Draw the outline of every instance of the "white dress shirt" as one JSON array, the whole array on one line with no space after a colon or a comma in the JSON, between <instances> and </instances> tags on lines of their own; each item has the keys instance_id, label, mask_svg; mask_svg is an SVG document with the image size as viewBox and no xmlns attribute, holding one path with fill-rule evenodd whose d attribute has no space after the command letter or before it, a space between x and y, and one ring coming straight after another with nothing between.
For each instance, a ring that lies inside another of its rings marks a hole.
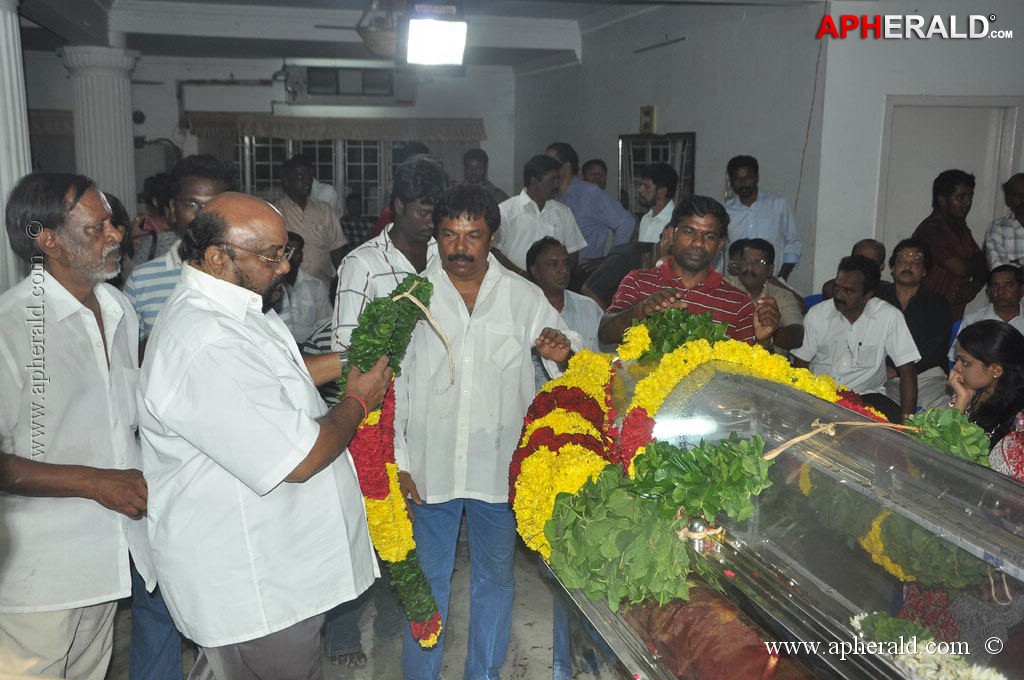
<instances>
[{"instance_id":1,"label":"white dress shirt","mask_svg":"<svg viewBox=\"0 0 1024 680\"><path fill-rule=\"evenodd\" d=\"M889 356L897 367L918 361L921 357L901 311L892 305L876 298L871 298L853 325L829 302L813 306L804 317L804 337L802 346L790 352L794 357L809 362L812 373L829 375L837 382L860 394L883 393L886 378L885 357Z\"/></svg>"},{"instance_id":2,"label":"white dress shirt","mask_svg":"<svg viewBox=\"0 0 1024 680\"><path fill-rule=\"evenodd\" d=\"M957 330L957 334L953 339L948 355L951 361L955 360L955 343L960 333L966 327L983 320L989 320L1004 321L996 312L992 303L990 301L986 306L965 315L961 324ZM1011 319L1008 323L1024 335L1024 299L1020 304L1020 311L1017 316Z\"/></svg>"},{"instance_id":3,"label":"white dress shirt","mask_svg":"<svg viewBox=\"0 0 1024 680\"><path fill-rule=\"evenodd\" d=\"M158 580L172 617L181 632L201 646L220 646L264 637L354 598L372 584L377 572L354 466L346 454L303 484L282 481L307 456L320 431L315 419L327 412L288 330L274 311L263 314L261 296L186 265L181 282L166 304L148 344L140 388L140 426L144 472L149 482L149 530Z\"/></svg>"},{"instance_id":4,"label":"white dress shirt","mask_svg":"<svg viewBox=\"0 0 1024 680\"><path fill-rule=\"evenodd\" d=\"M670 200L656 216L653 212L653 208L642 216L639 227L638 240L642 243L655 243L659 241L662 232L670 221L675 208L675 202Z\"/></svg>"},{"instance_id":5,"label":"white dress shirt","mask_svg":"<svg viewBox=\"0 0 1024 680\"><path fill-rule=\"evenodd\" d=\"M416 269L391 239L389 235L393 225L389 224L375 237L368 240L347 254L340 264L338 270L338 283L333 312L334 335L332 341L332 350L347 354L352 332L358 324L358 317L370 301L387 295L410 274L417 274ZM427 246L427 263L438 256L436 242L432 237Z\"/></svg>"},{"instance_id":6,"label":"white dress shirt","mask_svg":"<svg viewBox=\"0 0 1024 680\"><path fill-rule=\"evenodd\" d=\"M746 238L761 238L770 242L774 247L776 268L773 273L777 274L783 264L790 263L795 264L799 262L802 250L802 243L796 228L795 218L789 205L785 198L758 188L758 197L752 205L746 206L735 196L727 201L724 206L731 217L727 232L731 242ZM726 248L722 248L719 257L724 267L719 271L724 271Z\"/></svg>"},{"instance_id":7,"label":"white dress shirt","mask_svg":"<svg viewBox=\"0 0 1024 680\"><path fill-rule=\"evenodd\" d=\"M313 333L316 329L331 317L332 311L329 288L319 279L300 269L297 274L295 283L285 288L291 315L291 323L290 330L295 340L300 343L305 342Z\"/></svg>"},{"instance_id":8,"label":"white dress shirt","mask_svg":"<svg viewBox=\"0 0 1024 680\"><path fill-rule=\"evenodd\" d=\"M500 250L513 264L522 269L526 270L526 254L532 244L543 237L550 236L560 241L570 255L587 246L587 241L580 230L571 209L556 200L547 200L542 210L538 209L537 203L529 196L524 188L521 193L508 199L500 204L501 225L496 235L494 247Z\"/></svg>"},{"instance_id":9,"label":"white dress shirt","mask_svg":"<svg viewBox=\"0 0 1024 680\"><path fill-rule=\"evenodd\" d=\"M531 353L535 340L546 326L566 332L575 350L580 348L579 335L571 331L537 286L504 268L492 255L488 255L489 268L479 290L472 315L436 258L424 270L434 287L429 309L449 339L455 362L455 380L451 381L447 351L438 334L423 321L416 328L396 386L396 458L400 469L410 472L421 497L428 503L441 503L457 498L470 498L492 503L508 502L508 472L512 454L516 449L526 411L536 393ZM558 375L554 362L546 361L548 371Z\"/></svg>"},{"instance_id":10,"label":"white dress shirt","mask_svg":"<svg viewBox=\"0 0 1024 680\"><path fill-rule=\"evenodd\" d=\"M0 297L0 450L38 462L112 469L139 468L135 391L137 380L138 321L127 298L107 283L95 287L103 322L102 336L96 316L41 267L33 269L29 276ZM111 601L130 595L129 546L132 550L142 575L149 573L144 521L132 520L89 499L29 497L0 493L0 612L12 613L64 610Z\"/></svg>"}]
</instances>

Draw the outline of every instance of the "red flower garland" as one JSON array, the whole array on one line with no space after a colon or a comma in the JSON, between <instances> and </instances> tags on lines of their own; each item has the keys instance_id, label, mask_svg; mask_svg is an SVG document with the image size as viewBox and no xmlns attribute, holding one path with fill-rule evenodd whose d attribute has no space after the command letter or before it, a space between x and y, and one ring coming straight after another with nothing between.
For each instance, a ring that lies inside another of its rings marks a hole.
<instances>
[{"instance_id":1,"label":"red flower garland","mask_svg":"<svg viewBox=\"0 0 1024 680\"><path fill-rule=\"evenodd\" d=\"M378 500L386 498L389 492L389 485L385 464L395 462L393 444L395 435L394 424L395 402L394 383L393 379L387 389L381 409L379 420L375 425L361 425L351 441L348 448L354 464L361 489L366 498Z\"/></svg>"}]
</instances>

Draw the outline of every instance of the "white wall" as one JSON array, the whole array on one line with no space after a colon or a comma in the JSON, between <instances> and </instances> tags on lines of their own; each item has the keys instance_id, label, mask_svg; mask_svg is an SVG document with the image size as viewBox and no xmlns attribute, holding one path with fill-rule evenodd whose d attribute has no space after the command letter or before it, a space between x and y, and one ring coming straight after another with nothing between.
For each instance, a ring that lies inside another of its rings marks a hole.
<instances>
[{"instance_id":1,"label":"white wall","mask_svg":"<svg viewBox=\"0 0 1024 680\"><path fill-rule=\"evenodd\" d=\"M878 201L886 95L1017 96L1024 94L1024 79L1020 67L1024 62L1024 4L1017 0L990 0L966 3L961 0L934 0L925 4L912 0L882 0L878 2L838 2L833 5L831 14L903 15L907 14L942 15L995 14L998 18L991 28L1014 30L1014 39L952 40L931 39L893 40L829 39L822 130L818 225L818 250L814 277L817 285L834 276L835 265L857 240L875 236L874 227ZM921 220L930 212L930 195L907 198L920 203ZM1015 160L1016 170L1021 170L1023 160ZM949 167L957 166L953 158Z\"/></svg>"},{"instance_id":2,"label":"white wall","mask_svg":"<svg viewBox=\"0 0 1024 680\"><path fill-rule=\"evenodd\" d=\"M616 186L617 135L638 132L640 106L652 104L657 107L657 133L696 132L696 192L722 199L727 188L725 165L731 156L747 152L757 157L761 165L761 186L795 201L799 228L804 241L804 255L791 280L799 287L808 288L814 261L813 236L817 208L820 108L816 112L811 98L820 43L814 37L821 15L820 5L776 8L686 7L652 10L585 35L581 65L516 77L516 164L520 169L528 158L556 140L572 142L582 160L598 155L610 164L610 185ZM636 54L633 50L685 35L686 41ZM808 127L810 131L801 183L801 159Z\"/></svg>"},{"instance_id":3,"label":"white wall","mask_svg":"<svg viewBox=\"0 0 1024 680\"><path fill-rule=\"evenodd\" d=\"M410 107L324 107L316 111L317 115L347 117L477 117L483 119L487 138L481 145L490 155L490 178L510 192L518 182L513 182L513 119L515 104L514 79L510 67L468 67L463 77L439 76L421 80L417 87L416 104ZM135 133L151 139L163 137L173 139L187 154L196 152L196 139L177 130L178 106L176 96L176 80L267 79L282 66L280 60L256 59L251 60L203 59L146 56L142 55L132 77L133 109L145 113L147 122L136 126ZM194 111L252 112L271 113L273 101L283 101L283 92L278 84L274 86L189 86L184 90L187 109ZM25 56L28 108L68 110L72 109L70 81L60 59L53 53L27 52ZM302 115L301 108L293 108L283 115ZM459 168L448 168L459 180L463 169Z\"/></svg>"}]
</instances>

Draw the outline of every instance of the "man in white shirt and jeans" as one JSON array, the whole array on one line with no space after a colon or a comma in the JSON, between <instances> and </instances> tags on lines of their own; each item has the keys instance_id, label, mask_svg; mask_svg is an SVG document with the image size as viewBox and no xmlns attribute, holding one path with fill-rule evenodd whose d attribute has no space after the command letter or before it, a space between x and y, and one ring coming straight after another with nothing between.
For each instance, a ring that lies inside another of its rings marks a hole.
<instances>
[{"instance_id":1,"label":"man in white shirt and jeans","mask_svg":"<svg viewBox=\"0 0 1024 680\"><path fill-rule=\"evenodd\" d=\"M150 573L143 518L147 508L147 485L140 471L135 431L138 323L128 299L105 281L120 272L120 232L112 225L110 206L89 178L69 174L37 173L22 178L11 193L6 210L6 224L12 250L31 264L29 276L0 297L0 494L0 515L5 533L0 560L0 649L34 662L27 673L51 677L103 680L109 665L116 600L130 595L129 548L141 573Z\"/></svg>"},{"instance_id":2,"label":"man in white shirt and jeans","mask_svg":"<svg viewBox=\"0 0 1024 680\"><path fill-rule=\"evenodd\" d=\"M266 303L289 270L286 230L281 214L263 200L229 192L210 200L183 237L181 255L185 265L180 283L168 300L151 337L140 385L140 425L144 470L150 483L149 526L155 570L171 615L182 633L202 647L191 678L226 680L252 678L252 668L276 680L320 679L320 631L325 611L364 592L377 575L356 473L344 450L367 411L381 402L391 374L383 357L366 375L352 368L343 399L329 411L314 387L324 377L311 374L286 326ZM322 355L337 372L338 355Z\"/></svg>"},{"instance_id":3,"label":"man in white shirt and jeans","mask_svg":"<svg viewBox=\"0 0 1024 680\"><path fill-rule=\"evenodd\" d=\"M430 310L447 337L454 360L454 378L451 374L446 344L431 326L421 323L416 329L396 385L395 447L401 488L410 502L419 559L446 624L456 545L462 513L466 512L471 566L470 618L465 680L495 679L505 659L510 635L516 524L508 500L508 470L527 409L535 393L531 349L535 346L552 372L563 366L570 356L570 336L578 348L578 339L535 285L505 269L489 252L500 223L499 208L486 189L459 185L447 191L434 208L439 256L428 264L424 273L434 286ZM402 663L405 680L438 680L444 640L428 651L421 648L406 630Z\"/></svg>"}]
</instances>

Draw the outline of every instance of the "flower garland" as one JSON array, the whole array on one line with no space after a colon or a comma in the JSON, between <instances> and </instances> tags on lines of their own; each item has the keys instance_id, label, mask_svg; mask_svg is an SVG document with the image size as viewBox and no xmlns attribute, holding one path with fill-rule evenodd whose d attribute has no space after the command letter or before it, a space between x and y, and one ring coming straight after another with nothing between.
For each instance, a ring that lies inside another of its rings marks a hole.
<instances>
[{"instance_id":1,"label":"flower garland","mask_svg":"<svg viewBox=\"0 0 1024 680\"><path fill-rule=\"evenodd\" d=\"M552 514L556 497L561 493L576 494L586 481L594 479L610 463L604 454L615 449L611 429L610 397L607 392L612 380L613 370L611 356L587 351L583 351L573 356L565 373L559 378L548 382L535 399L527 413L523 433L510 465L510 500L517 519L518 531L527 545L549 560L551 547L544 533L544 527Z\"/></svg>"},{"instance_id":2,"label":"flower garland","mask_svg":"<svg viewBox=\"0 0 1024 680\"><path fill-rule=\"evenodd\" d=\"M917 580L916 576L907 573L901 565L893 561L885 552L886 546L882 538L882 524L893 513L889 510L882 510L872 522L869 532L858 539L858 544L868 552L874 562L881 566L894 576L904 582L912 582Z\"/></svg>"},{"instance_id":3,"label":"flower garland","mask_svg":"<svg viewBox=\"0 0 1024 680\"><path fill-rule=\"evenodd\" d=\"M988 573L988 567L965 551L921 530L912 521L885 509L878 511L877 506L859 494L825 475L812 469L808 463L802 463L797 485L801 494L809 498L811 508L823 525L852 539L869 554L872 561L903 582L920 582L927 587L940 586L959 588L982 582Z\"/></svg>"},{"instance_id":4,"label":"flower garland","mask_svg":"<svg viewBox=\"0 0 1024 680\"><path fill-rule=\"evenodd\" d=\"M381 406L365 416L348 446L364 498L371 542L390 571L392 586L409 620L412 634L422 647L429 648L437 644L443 627L438 607L416 555L412 526L398 480L398 470L394 453L394 424L395 404L394 383L392 379ZM422 315L422 308L410 299L415 295L421 305L428 304L431 291L429 281L410 274L389 297L373 300L360 315L358 328L353 332L349 362L366 371L385 353L391 358L392 368L397 372L401 367L395 363L404 356L413 328ZM338 381L343 391L348 370Z\"/></svg>"},{"instance_id":5,"label":"flower garland","mask_svg":"<svg viewBox=\"0 0 1024 680\"><path fill-rule=\"evenodd\" d=\"M609 355L585 351L573 356L564 375L545 384L527 412L521 439L510 466L510 498L523 542L549 559L551 547L542 530L552 514L556 497L561 493L577 494L585 482L594 479L607 464L620 464L631 479L635 476L634 460L653 439L654 417L667 396L682 379L702 365L715 360L742 366L743 373L785 384L836 403L840 399L834 382L826 376L817 376L804 369L793 369L784 358L760 347L725 339L712 344L703 339L688 342L663 356L655 369L638 382L620 429L615 427L611 398L618 363ZM628 328L619 356L641 356L650 346L650 337L643 324Z\"/></svg>"}]
</instances>

